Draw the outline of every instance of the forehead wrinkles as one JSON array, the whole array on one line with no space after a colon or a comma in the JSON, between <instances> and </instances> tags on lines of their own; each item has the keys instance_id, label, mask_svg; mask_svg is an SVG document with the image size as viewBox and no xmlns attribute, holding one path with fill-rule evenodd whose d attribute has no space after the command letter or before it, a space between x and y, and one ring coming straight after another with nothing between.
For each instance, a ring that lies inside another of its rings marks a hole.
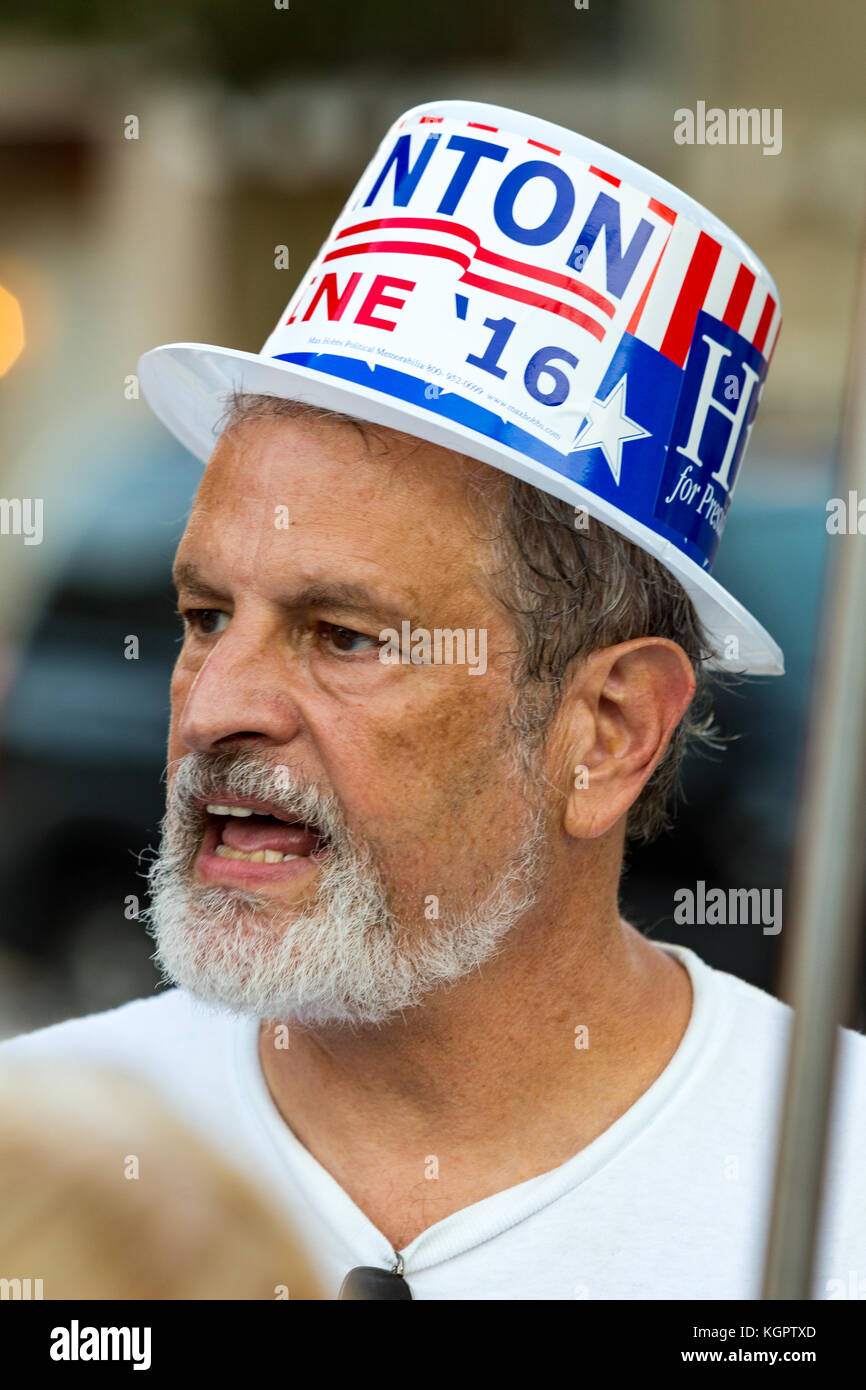
<instances>
[{"instance_id":1,"label":"forehead wrinkles","mask_svg":"<svg viewBox=\"0 0 866 1390\"><path fill-rule=\"evenodd\" d=\"M190 538L206 540L209 550L231 535L231 550L243 550L244 569L254 568L267 545L271 554L290 538L295 555L308 537L313 546L331 529L351 535L353 556L380 566L389 554L396 565L410 560L420 570L465 558L469 563L457 566L468 579L488 568L482 555L485 532L467 495L478 474L494 472L480 463L449 450L395 434L394 439L374 439L372 452L350 426L321 422L303 427L297 420L248 420L222 437L201 481L189 529ZM279 506L286 506L291 525L280 529L275 523ZM363 535L366 519L383 524L384 530Z\"/></svg>"},{"instance_id":2,"label":"forehead wrinkles","mask_svg":"<svg viewBox=\"0 0 866 1390\"><path fill-rule=\"evenodd\" d=\"M266 501L295 486L301 499L309 490L299 485L310 481L314 489L317 478L328 485L332 497L337 483L348 493L360 493L372 502L418 498L422 506L434 500L457 515L466 512L464 485L470 472L493 474L493 470L454 451L383 428L368 445L352 427L334 422L267 418L244 421L222 437L210 461L200 488L203 495L226 486L246 498Z\"/></svg>"}]
</instances>

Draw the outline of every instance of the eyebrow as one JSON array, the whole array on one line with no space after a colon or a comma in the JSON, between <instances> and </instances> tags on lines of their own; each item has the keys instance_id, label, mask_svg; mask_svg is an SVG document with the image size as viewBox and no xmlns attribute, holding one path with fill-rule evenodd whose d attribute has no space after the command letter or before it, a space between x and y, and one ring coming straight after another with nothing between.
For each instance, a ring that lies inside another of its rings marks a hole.
<instances>
[{"instance_id":1,"label":"eyebrow","mask_svg":"<svg viewBox=\"0 0 866 1390\"><path fill-rule=\"evenodd\" d=\"M282 606L295 610L310 608L335 609L391 618L397 621L408 617L415 606L408 598L403 602L383 598L359 582L343 580L311 580L280 599ZM176 588L207 600L224 602L229 596L209 582L201 570L193 562L183 562L176 566L173 577Z\"/></svg>"},{"instance_id":2,"label":"eyebrow","mask_svg":"<svg viewBox=\"0 0 866 1390\"><path fill-rule=\"evenodd\" d=\"M227 596L209 583L197 566L190 561L180 563L175 566L172 577L175 589L179 592L183 590L202 598L206 598L224 600Z\"/></svg>"}]
</instances>

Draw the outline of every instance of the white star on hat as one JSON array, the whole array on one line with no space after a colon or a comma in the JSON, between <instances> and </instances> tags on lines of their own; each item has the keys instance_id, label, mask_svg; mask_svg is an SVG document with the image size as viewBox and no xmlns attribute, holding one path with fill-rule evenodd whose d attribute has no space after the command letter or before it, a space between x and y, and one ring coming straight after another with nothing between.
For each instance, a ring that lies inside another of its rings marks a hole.
<instances>
[{"instance_id":1,"label":"white star on hat","mask_svg":"<svg viewBox=\"0 0 866 1390\"><path fill-rule=\"evenodd\" d=\"M651 433L629 418L625 414L627 373L620 380L603 401L596 398L575 437L571 452L594 448L601 448L617 485L620 481L622 447L625 442L650 437Z\"/></svg>"}]
</instances>

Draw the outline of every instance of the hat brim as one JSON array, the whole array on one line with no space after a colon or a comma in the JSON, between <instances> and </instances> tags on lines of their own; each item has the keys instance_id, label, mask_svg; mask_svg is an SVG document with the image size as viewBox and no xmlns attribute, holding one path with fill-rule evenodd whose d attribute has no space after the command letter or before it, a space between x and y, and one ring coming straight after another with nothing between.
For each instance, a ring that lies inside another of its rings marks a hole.
<instances>
[{"instance_id":1,"label":"hat brim","mask_svg":"<svg viewBox=\"0 0 866 1390\"><path fill-rule=\"evenodd\" d=\"M153 348L139 359L139 380L146 399L158 418L192 454L205 464L213 451L233 392L266 394L329 408L373 424L397 429L432 443L470 456L539 487L586 512L650 552L674 574L688 594L716 646L718 655L708 663L723 671L755 675L782 675L785 667L781 649L754 617L708 574L670 542L567 477L463 426L459 427L435 411L435 397L428 411L411 403L374 396L357 385L317 370L207 344L179 343ZM738 652L735 660L726 655L726 649Z\"/></svg>"}]
</instances>

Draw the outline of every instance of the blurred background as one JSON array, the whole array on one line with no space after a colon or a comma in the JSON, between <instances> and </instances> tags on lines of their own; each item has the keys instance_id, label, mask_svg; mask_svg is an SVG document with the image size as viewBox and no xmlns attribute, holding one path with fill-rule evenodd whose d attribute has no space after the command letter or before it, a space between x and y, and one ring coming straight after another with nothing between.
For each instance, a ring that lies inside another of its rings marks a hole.
<instances>
[{"instance_id":1,"label":"blurred background","mask_svg":"<svg viewBox=\"0 0 866 1390\"><path fill-rule=\"evenodd\" d=\"M0 1036L120 1003L156 988L150 941L136 916L145 903L138 854L158 839L170 670L179 637L168 576L199 468L152 419L134 380L139 353L163 341L205 341L258 351L385 131L400 112L426 99L471 98L529 111L606 143L681 186L732 226L767 264L780 287L784 324L714 574L762 621L786 651L787 676L747 682L718 701L720 724L735 740L717 761L689 764L676 829L630 859L622 903L627 916L659 940L683 941L711 963L773 990L780 940L755 926L675 926L673 891L684 886L782 888L786 878L826 553L826 501L835 495L833 474L866 190L865 8L855 0L664 0L535 0L466 0L458 6L416 7L399 0L159 0L135 8L90 0L1 0L0 30L0 494L45 499L42 544L0 534ZM697 105L783 109L783 151L767 157L758 146L685 146L674 143L674 111ZM276 247L288 246L289 268L275 268Z\"/></svg>"}]
</instances>

